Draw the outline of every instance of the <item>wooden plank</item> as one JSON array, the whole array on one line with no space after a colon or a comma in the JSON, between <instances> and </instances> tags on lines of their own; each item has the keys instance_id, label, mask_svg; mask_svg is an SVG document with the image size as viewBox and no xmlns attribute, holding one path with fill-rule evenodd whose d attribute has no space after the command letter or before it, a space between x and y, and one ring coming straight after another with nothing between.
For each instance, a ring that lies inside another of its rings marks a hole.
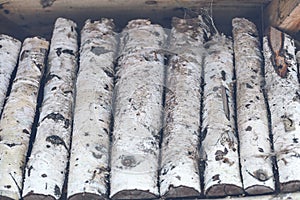
<instances>
[{"instance_id":1,"label":"wooden plank","mask_svg":"<svg viewBox=\"0 0 300 200\"><path fill-rule=\"evenodd\" d=\"M73 200L81 199L88 194L90 199L102 198L106 199L108 192L108 187L109 163L110 129L112 109L112 102L114 78L114 60L117 48L116 32L113 31L114 27L112 20L108 19L103 19L96 21L87 20L81 32L80 63L76 86L76 101L74 115L74 119L70 165L68 180L68 199Z\"/></svg>"},{"instance_id":2,"label":"wooden plank","mask_svg":"<svg viewBox=\"0 0 300 200\"><path fill-rule=\"evenodd\" d=\"M2 0L4 2L0 8L0 12L5 18L9 19L21 28L27 31L31 34L36 33L48 38L51 34L50 28L55 21L55 19L62 16L73 20L77 22L79 27L83 25L86 19L97 19L101 16L106 17L113 18L117 27L124 27L128 20L136 18L150 18L154 23L165 24L170 28L171 17L176 16L183 17L187 12L192 11L192 13L199 12L201 7L207 10L212 10L214 17L220 26L223 26L225 20L229 26L231 16L241 16L245 15L255 17L259 16L261 12L261 8L272 0L220 0L216 1L204 0L154 0L128 0L124 1L110 0L84 0L42 0L30 1L14 0ZM223 13L226 13L225 18ZM19 34L17 31L15 34Z\"/></svg>"},{"instance_id":3,"label":"wooden plank","mask_svg":"<svg viewBox=\"0 0 300 200\"><path fill-rule=\"evenodd\" d=\"M261 90L263 81L262 72L263 59L262 56L260 43L256 26L249 20L241 18L234 18L232 22L233 29L234 47L237 92L236 93L237 115L237 122L239 135L241 171L243 179L243 185L246 193L254 195L255 194L272 193L275 189L271 159L264 156L271 153L271 146L269 136L267 109L265 103L263 91Z\"/></svg>"},{"instance_id":4,"label":"wooden plank","mask_svg":"<svg viewBox=\"0 0 300 200\"><path fill-rule=\"evenodd\" d=\"M45 66L45 62L48 50L49 43L41 38L33 37L35 38L28 38L24 41L19 59L19 63L17 73L13 83L12 89L6 105L5 105L0 123L0 199L20 199L23 180L23 170L25 166L26 156L28 150L31 134L32 127L34 120L39 89Z\"/></svg>"},{"instance_id":5,"label":"wooden plank","mask_svg":"<svg viewBox=\"0 0 300 200\"><path fill-rule=\"evenodd\" d=\"M300 30L300 0L273 0L268 6L266 9L264 18L266 19L267 24L278 28L291 33L294 33Z\"/></svg>"},{"instance_id":6,"label":"wooden plank","mask_svg":"<svg viewBox=\"0 0 300 200\"><path fill-rule=\"evenodd\" d=\"M269 104L271 118L272 130L274 145L274 152L277 161L279 178L279 184L281 192L299 191L300 187L300 176L299 172L300 158L300 145L299 141L300 121L300 110L299 91L298 72L295 54L295 48L293 40L290 36L281 32L274 28L270 28L268 36L264 37L263 42L263 49L265 61L265 79L266 83L265 87Z\"/></svg>"}]
</instances>

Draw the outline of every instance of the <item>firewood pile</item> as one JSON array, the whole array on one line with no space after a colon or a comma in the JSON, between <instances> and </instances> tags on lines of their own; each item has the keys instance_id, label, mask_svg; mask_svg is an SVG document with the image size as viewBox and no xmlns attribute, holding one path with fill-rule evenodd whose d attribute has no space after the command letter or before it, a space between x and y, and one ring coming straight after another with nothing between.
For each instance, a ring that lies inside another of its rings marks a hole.
<instances>
[{"instance_id":1,"label":"firewood pile","mask_svg":"<svg viewBox=\"0 0 300 200\"><path fill-rule=\"evenodd\" d=\"M54 26L51 42L39 37L26 38L22 43L10 36L0 35L0 198L32 200L41 199L68 199L73 200L86 199L189 199L222 198L232 196L248 199L290 199L290 193L300 191L300 93L299 76L300 54L296 49L292 37L270 26L264 35L259 33L255 24L245 18L233 18L232 23L232 38L220 33L209 16L204 14L194 18L173 18L171 31L146 19L131 20L120 33L116 32L113 20L104 18L98 21L87 20L79 33L76 22L58 17ZM300 198L297 192L294 199Z\"/></svg>"}]
</instances>

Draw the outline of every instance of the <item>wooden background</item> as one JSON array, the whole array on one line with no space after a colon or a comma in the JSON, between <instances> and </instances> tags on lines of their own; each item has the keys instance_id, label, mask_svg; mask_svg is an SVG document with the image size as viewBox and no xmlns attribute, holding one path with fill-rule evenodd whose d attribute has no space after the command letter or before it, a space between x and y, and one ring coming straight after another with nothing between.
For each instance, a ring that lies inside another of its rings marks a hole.
<instances>
[{"instance_id":1,"label":"wooden background","mask_svg":"<svg viewBox=\"0 0 300 200\"><path fill-rule=\"evenodd\" d=\"M170 21L172 16L184 17L187 15L194 15L201 12L201 7L210 12L218 28L223 32L227 34L231 34L231 21L233 17L245 17L255 22L259 29L264 29L270 23L293 34L296 34L296 38L299 38L300 23L300 0L24 0L0 0L0 33L4 33L12 35L20 39L30 36L39 35L50 39L54 21L59 17L65 17L76 21L80 29L87 18L96 20L105 17L113 18L119 30L127 24L128 20L138 18L150 18L153 22L158 23L167 28L170 27Z\"/></svg>"}]
</instances>

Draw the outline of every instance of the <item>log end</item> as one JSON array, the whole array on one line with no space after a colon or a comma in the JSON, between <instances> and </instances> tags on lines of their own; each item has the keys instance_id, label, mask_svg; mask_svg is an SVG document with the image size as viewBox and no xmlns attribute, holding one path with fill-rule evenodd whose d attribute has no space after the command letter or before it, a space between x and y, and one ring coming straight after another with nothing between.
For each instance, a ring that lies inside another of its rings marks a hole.
<instances>
[{"instance_id":1,"label":"log end","mask_svg":"<svg viewBox=\"0 0 300 200\"><path fill-rule=\"evenodd\" d=\"M0 199L3 200L14 200L14 198L12 198L5 196L0 195Z\"/></svg>"},{"instance_id":2,"label":"log end","mask_svg":"<svg viewBox=\"0 0 300 200\"><path fill-rule=\"evenodd\" d=\"M291 181L283 183L280 183L280 191L283 192L291 192L300 191L300 181L294 180L296 181Z\"/></svg>"},{"instance_id":3,"label":"log end","mask_svg":"<svg viewBox=\"0 0 300 200\"><path fill-rule=\"evenodd\" d=\"M79 194L75 194L69 197L68 200L104 200L108 199L108 197L103 195L103 196L98 194L88 193L77 193Z\"/></svg>"},{"instance_id":4,"label":"log end","mask_svg":"<svg viewBox=\"0 0 300 200\"><path fill-rule=\"evenodd\" d=\"M153 199L158 197L154 194L148 191L140 190L122 190L111 197L111 199L117 200L134 199Z\"/></svg>"},{"instance_id":5,"label":"log end","mask_svg":"<svg viewBox=\"0 0 300 200\"><path fill-rule=\"evenodd\" d=\"M205 193L206 196L211 197L219 197L230 196L234 195L234 196L243 194L244 192L242 188L236 185L230 184L217 184L219 185L214 185L207 189Z\"/></svg>"},{"instance_id":6,"label":"log end","mask_svg":"<svg viewBox=\"0 0 300 200\"><path fill-rule=\"evenodd\" d=\"M40 199L47 200L56 200L56 198L50 195L37 194L29 193L31 194L26 194L28 195L24 196L23 200L42 200Z\"/></svg>"},{"instance_id":7,"label":"log end","mask_svg":"<svg viewBox=\"0 0 300 200\"><path fill-rule=\"evenodd\" d=\"M183 186L175 187L171 186L169 189L169 191L164 195L162 196L165 198L170 198L187 197L199 197L200 195L199 191L195 190L194 188Z\"/></svg>"},{"instance_id":8,"label":"log end","mask_svg":"<svg viewBox=\"0 0 300 200\"><path fill-rule=\"evenodd\" d=\"M274 192L275 191L271 188L263 185L255 185L250 187L249 187L245 189L245 192L250 195L266 194L269 194Z\"/></svg>"}]
</instances>

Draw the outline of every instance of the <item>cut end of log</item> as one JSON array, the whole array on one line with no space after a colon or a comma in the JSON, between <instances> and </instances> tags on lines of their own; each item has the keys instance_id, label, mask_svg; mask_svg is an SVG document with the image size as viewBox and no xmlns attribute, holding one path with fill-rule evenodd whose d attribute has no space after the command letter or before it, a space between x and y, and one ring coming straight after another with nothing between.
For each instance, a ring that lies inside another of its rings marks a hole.
<instances>
[{"instance_id":1,"label":"cut end of log","mask_svg":"<svg viewBox=\"0 0 300 200\"><path fill-rule=\"evenodd\" d=\"M56 200L56 198L52 197L54 196L39 194L29 194L25 196L24 196L23 200L42 200L40 199L45 200ZM2 199L1 197L0 199Z\"/></svg>"},{"instance_id":2,"label":"cut end of log","mask_svg":"<svg viewBox=\"0 0 300 200\"><path fill-rule=\"evenodd\" d=\"M111 199L117 199L121 200L132 199L153 199L158 197L152 193L148 191L138 190L122 190L111 197Z\"/></svg>"},{"instance_id":3,"label":"cut end of log","mask_svg":"<svg viewBox=\"0 0 300 200\"><path fill-rule=\"evenodd\" d=\"M296 180L298 181L291 181L283 183L280 184L280 191L283 192L291 192L300 191L300 181Z\"/></svg>"},{"instance_id":4,"label":"cut end of log","mask_svg":"<svg viewBox=\"0 0 300 200\"><path fill-rule=\"evenodd\" d=\"M14 198L7 197L5 196L1 196L0 194L0 199L3 200L14 200Z\"/></svg>"},{"instance_id":5,"label":"cut end of log","mask_svg":"<svg viewBox=\"0 0 300 200\"><path fill-rule=\"evenodd\" d=\"M221 197L235 195L240 195L244 193L243 189L242 188L232 184L220 184L216 185L211 186L213 187L208 188L205 194L206 196L211 197Z\"/></svg>"},{"instance_id":6,"label":"cut end of log","mask_svg":"<svg viewBox=\"0 0 300 200\"><path fill-rule=\"evenodd\" d=\"M69 200L102 200L109 199L105 196L100 195L89 193L77 193L79 194L72 195L72 196L67 199Z\"/></svg>"},{"instance_id":7,"label":"cut end of log","mask_svg":"<svg viewBox=\"0 0 300 200\"><path fill-rule=\"evenodd\" d=\"M193 188L188 187L184 186L181 186L177 187L170 187L168 192L162 197L166 198L170 198L187 197L199 197L200 195L200 193L196 190Z\"/></svg>"},{"instance_id":8,"label":"cut end of log","mask_svg":"<svg viewBox=\"0 0 300 200\"><path fill-rule=\"evenodd\" d=\"M271 188L266 186L260 185L254 185L256 186L252 186L245 189L245 192L250 195L256 195L269 194L274 192L275 191Z\"/></svg>"}]
</instances>

